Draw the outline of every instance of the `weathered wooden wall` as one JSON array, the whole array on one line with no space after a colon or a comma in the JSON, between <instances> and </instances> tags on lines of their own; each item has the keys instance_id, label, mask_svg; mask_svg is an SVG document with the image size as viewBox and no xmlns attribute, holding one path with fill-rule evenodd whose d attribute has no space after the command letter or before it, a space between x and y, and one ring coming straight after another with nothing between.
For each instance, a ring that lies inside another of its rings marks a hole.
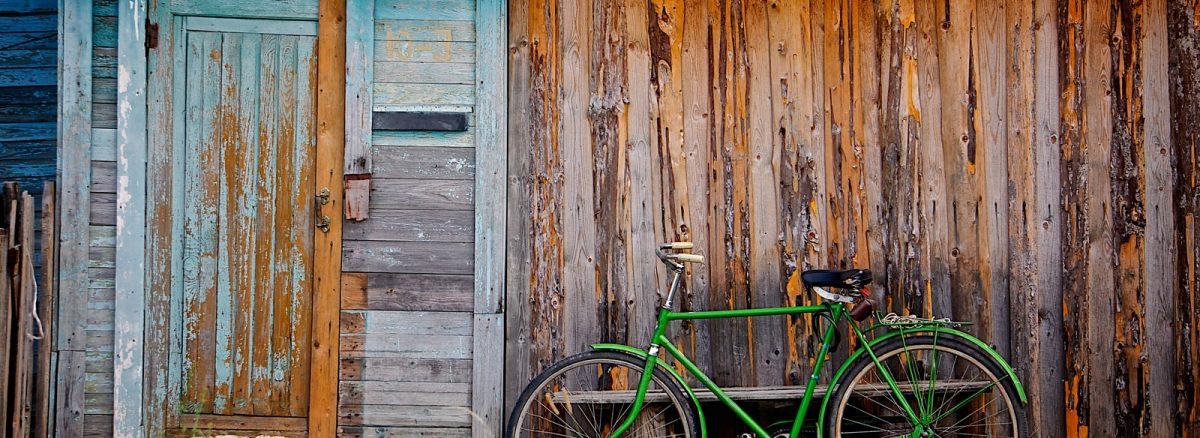
<instances>
[{"instance_id":1,"label":"weathered wooden wall","mask_svg":"<svg viewBox=\"0 0 1200 438\"><path fill-rule=\"evenodd\" d=\"M813 303L797 282L798 269L871 267L892 311L973 321L972 332L993 344L1016 365L1031 396L1029 418L1040 436L1183 435L1199 434L1196 386L1200 373L1198 250L1200 107L1200 5L1193 0L1101 1L747 0L521 0L510 3L509 210L506 391L509 403L534 373L595 341L644 343L665 277L651 251L656 241L693 240L709 264L690 273L681 309L709 309ZM712 377L724 385L800 384L816 347L810 319L765 318L676 325L670 332Z\"/></svg>"}]
</instances>

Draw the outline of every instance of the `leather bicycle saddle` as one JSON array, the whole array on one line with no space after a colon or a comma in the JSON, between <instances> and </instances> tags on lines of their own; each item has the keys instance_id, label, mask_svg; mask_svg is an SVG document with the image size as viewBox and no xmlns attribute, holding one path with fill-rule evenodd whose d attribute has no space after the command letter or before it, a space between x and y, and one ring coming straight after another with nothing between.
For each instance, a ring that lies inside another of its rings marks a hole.
<instances>
[{"instance_id":1,"label":"leather bicycle saddle","mask_svg":"<svg viewBox=\"0 0 1200 438\"><path fill-rule=\"evenodd\" d=\"M859 289L871 283L872 281L872 275L870 271L865 269L853 269L849 270L809 270L802 272L801 279L808 287L823 287L842 288Z\"/></svg>"}]
</instances>

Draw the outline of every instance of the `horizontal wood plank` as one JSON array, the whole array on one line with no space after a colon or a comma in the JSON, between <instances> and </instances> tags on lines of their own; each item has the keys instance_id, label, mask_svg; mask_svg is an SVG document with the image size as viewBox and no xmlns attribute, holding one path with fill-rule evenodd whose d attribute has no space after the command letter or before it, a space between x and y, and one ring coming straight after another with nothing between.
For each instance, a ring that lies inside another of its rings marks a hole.
<instances>
[{"instance_id":1,"label":"horizontal wood plank","mask_svg":"<svg viewBox=\"0 0 1200 438\"><path fill-rule=\"evenodd\" d=\"M17 105L37 101L55 101L57 92L55 86L38 86L36 87L21 87L17 88L11 87L0 87L0 105Z\"/></svg>"},{"instance_id":2,"label":"horizontal wood plank","mask_svg":"<svg viewBox=\"0 0 1200 438\"><path fill-rule=\"evenodd\" d=\"M305 431L307 427L307 418L301 417L278 417L231 415L187 414L180 416L180 424L184 429L201 430L222 430L227 431L231 430L260 431Z\"/></svg>"},{"instance_id":3,"label":"horizontal wood plank","mask_svg":"<svg viewBox=\"0 0 1200 438\"><path fill-rule=\"evenodd\" d=\"M14 141L8 141L0 140L0 162L8 161L21 162L32 160L40 160L55 161L56 145L54 140Z\"/></svg>"},{"instance_id":4,"label":"horizontal wood plank","mask_svg":"<svg viewBox=\"0 0 1200 438\"><path fill-rule=\"evenodd\" d=\"M36 122L32 123L24 123L6 124L0 125L0 141L27 141L54 140L56 137L56 126L55 122Z\"/></svg>"},{"instance_id":5,"label":"horizontal wood plank","mask_svg":"<svg viewBox=\"0 0 1200 438\"><path fill-rule=\"evenodd\" d=\"M116 225L116 197L115 193L92 193L90 197L91 205L89 211L89 223L95 225Z\"/></svg>"},{"instance_id":6,"label":"horizontal wood plank","mask_svg":"<svg viewBox=\"0 0 1200 438\"><path fill-rule=\"evenodd\" d=\"M473 277L469 275L420 275L346 272L342 274L342 309L436 311L469 311L473 309Z\"/></svg>"},{"instance_id":7,"label":"horizontal wood plank","mask_svg":"<svg viewBox=\"0 0 1200 438\"><path fill-rule=\"evenodd\" d=\"M339 403L343 405L417 405L440 406L470 406L470 385L465 383L415 382L373 382L347 381L340 384Z\"/></svg>"},{"instance_id":8,"label":"horizontal wood plank","mask_svg":"<svg viewBox=\"0 0 1200 438\"><path fill-rule=\"evenodd\" d=\"M85 414L83 417L83 438L111 438L112 434L111 432L112 418L112 414Z\"/></svg>"},{"instance_id":9,"label":"horizontal wood plank","mask_svg":"<svg viewBox=\"0 0 1200 438\"><path fill-rule=\"evenodd\" d=\"M40 30L9 32L0 33L0 47L8 47L28 49L52 49L56 48L56 33L52 28L45 30Z\"/></svg>"},{"instance_id":10,"label":"horizontal wood plank","mask_svg":"<svg viewBox=\"0 0 1200 438\"><path fill-rule=\"evenodd\" d=\"M412 311L342 311L341 316L341 334L410 334L449 335L468 336L472 334L472 315L468 312L434 312Z\"/></svg>"},{"instance_id":11,"label":"horizontal wood plank","mask_svg":"<svg viewBox=\"0 0 1200 438\"><path fill-rule=\"evenodd\" d=\"M0 87L13 87L46 86L56 84L55 68L51 67L38 67L35 68L0 69Z\"/></svg>"},{"instance_id":12,"label":"horizontal wood plank","mask_svg":"<svg viewBox=\"0 0 1200 438\"><path fill-rule=\"evenodd\" d=\"M85 393L84 398L84 415L105 415L113 413L113 393Z\"/></svg>"},{"instance_id":13,"label":"horizontal wood plank","mask_svg":"<svg viewBox=\"0 0 1200 438\"><path fill-rule=\"evenodd\" d=\"M89 268L115 268L115 247L93 247L89 249Z\"/></svg>"},{"instance_id":14,"label":"horizontal wood plank","mask_svg":"<svg viewBox=\"0 0 1200 438\"><path fill-rule=\"evenodd\" d=\"M476 166L474 148L434 147L411 147L377 146L373 148L373 177L380 179L449 179L470 180L474 178Z\"/></svg>"},{"instance_id":15,"label":"horizontal wood plank","mask_svg":"<svg viewBox=\"0 0 1200 438\"><path fill-rule=\"evenodd\" d=\"M40 67L49 67L52 79L54 76L54 69L57 59L56 50L50 49L10 48L6 50L0 50L0 69L16 69Z\"/></svg>"},{"instance_id":16,"label":"horizontal wood plank","mask_svg":"<svg viewBox=\"0 0 1200 438\"><path fill-rule=\"evenodd\" d=\"M92 184L91 188L93 193L103 193L116 194L116 162L92 161Z\"/></svg>"},{"instance_id":17,"label":"horizontal wood plank","mask_svg":"<svg viewBox=\"0 0 1200 438\"><path fill-rule=\"evenodd\" d=\"M385 40L475 42L475 29L474 22L470 21L436 20L399 20L377 19L374 24L374 39L378 41Z\"/></svg>"},{"instance_id":18,"label":"horizontal wood plank","mask_svg":"<svg viewBox=\"0 0 1200 438\"><path fill-rule=\"evenodd\" d=\"M113 371L113 357L111 352L89 351L85 355L85 373L107 373L111 374Z\"/></svg>"},{"instance_id":19,"label":"horizontal wood plank","mask_svg":"<svg viewBox=\"0 0 1200 438\"><path fill-rule=\"evenodd\" d=\"M340 376L343 381L357 380L368 381L404 381L427 382L456 383L471 383L471 361L462 359L412 358L408 359L359 357L361 358L344 358L340 360Z\"/></svg>"},{"instance_id":20,"label":"horizontal wood plank","mask_svg":"<svg viewBox=\"0 0 1200 438\"><path fill-rule=\"evenodd\" d=\"M440 20L473 21L475 13L475 0L407 0L406 1L382 2L376 5L375 19L380 20Z\"/></svg>"},{"instance_id":21,"label":"horizontal wood plank","mask_svg":"<svg viewBox=\"0 0 1200 438\"><path fill-rule=\"evenodd\" d=\"M476 60L475 42L412 41L396 40L375 40L374 45L374 59L378 62L410 62L433 63L458 63L473 64Z\"/></svg>"},{"instance_id":22,"label":"horizontal wood plank","mask_svg":"<svg viewBox=\"0 0 1200 438\"><path fill-rule=\"evenodd\" d=\"M181 15L226 16L231 15L231 11L235 11L239 17L245 17L275 19L296 19L317 20L317 0L273 0L248 2L237 0L172 0L170 5L172 13Z\"/></svg>"},{"instance_id":23,"label":"horizontal wood plank","mask_svg":"<svg viewBox=\"0 0 1200 438\"><path fill-rule=\"evenodd\" d=\"M96 161L116 161L116 129L96 128L92 130L93 143L92 144L92 158Z\"/></svg>"},{"instance_id":24,"label":"horizontal wood plank","mask_svg":"<svg viewBox=\"0 0 1200 438\"><path fill-rule=\"evenodd\" d=\"M390 104L405 105L454 105L469 106L475 103L475 87L470 85L452 84L419 84L397 83L375 83L373 87L373 104L378 105L386 105Z\"/></svg>"},{"instance_id":25,"label":"horizontal wood plank","mask_svg":"<svg viewBox=\"0 0 1200 438\"><path fill-rule=\"evenodd\" d=\"M470 413L468 408L464 407L430 406L399 406L359 405L357 406L346 406L339 410L339 425L355 426L359 425L382 426L418 426L465 427L470 425Z\"/></svg>"},{"instance_id":26,"label":"horizontal wood plank","mask_svg":"<svg viewBox=\"0 0 1200 438\"><path fill-rule=\"evenodd\" d=\"M455 180L380 179L371 181L372 202L374 209L437 210L472 210L474 206L473 187L473 181Z\"/></svg>"},{"instance_id":27,"label":"horizontal wood plank","mask_svg":"<svg viewBox=\"0 0 1200 438\"><path fill-rule=\"evenodd\" d=\"M90 237L89 246L98 247L115 247L116 226L94 225L89 227L89 235Z\"/></svg>"},{"instance_id":28,"label":"horizontal wood plank","mask_svg":"<svg viewBox=\"0 0 1200 438\"><path fill-rule=\"evenodd\" d=\"M376 83L415 83L438 84L472 84L475 78L475 64L465 63L435 62L406 62L398 61L394 62L378 61L374 63L374 79Z\"/></svg>"},{"instance_id":29,"label":"horizontal wood plank","mask_svg":"<svg viewBox=\"0 0 1200 438\"><path fill-rule=\"evenodd\" d=\"M457 147L474 148L474 129L469 129L465 132L424 132L380 131L373 133L372 143L377 146L417 146L440 147Z\"/></svg>"},{"instance_id":30,"label":"horizontal wood plank","mask_svg":"<svg viewBox=\"0 0 1200 438\"><path fill-rule=\"evenodd\" d=\"M371 241L345 241L343 252L343 271L355 272L409 273L416 274L472 274L474 260L473 245L468 243L446 242L393 242Z\"/></svg>"},{"instance_id":31,"label":"horizontal wood plank","mask_svg":"<svg viewBox=\"0 0 1200 438\"><path fill-rule=\"evenodd\" d=\"M471 436L471 428L466 427L454 428L435 427L437 428L421 427L344 426L339 428L338 436L348 438L352 437L357 438L465 438Z\"/></svg>"},{"instance_id":32,"label":"horizontal wood plank","mask_svg":"<svg viewBox=\"0 0 1200 438\"><path fill-rule=\"evenodd\" d=\"M53 14L21 14L19 15L4 15L0 16L0 28L8 32L25 32L52 31L56 29L57 25L57 17Z\"/></svg>"},{"instance_id":33,"label":"horizontal wood plank","mask_svg":"<svg viewBox=\"0 0 1200 438\"><path fill-rule=\"evenodd\" d=\"M113 372L96 372L94 373L85 373L84 382L84 389L85 393L106 393L111 394L113 391Z\"/></svg>"},{"instance_id":34,"label":"horizontal wood plank","mask_svg":"<svg viewBox=\"0 0 1200 438\"><path fill-rule=\"evenodd\" d=\"M372 334L364 334L342 335L339 344L341 357L410 358L453 359L471 359L472 341L471 336L441 335Z\"/></svg>"},{"instance_id":35,"label":"horizontal wood plank","mask_svg":"<svg viewBox=\"0 0 1200 438\"><path fill-rule=\"evenodd\" d=\"M473 215L471 211L461 210L451 211L429 210L401 210L371 209L369 221L347 222L344 229L344 239L351 240L407 241L443 242L471 242L473 238Z\"/></svg>"}]
</instances>

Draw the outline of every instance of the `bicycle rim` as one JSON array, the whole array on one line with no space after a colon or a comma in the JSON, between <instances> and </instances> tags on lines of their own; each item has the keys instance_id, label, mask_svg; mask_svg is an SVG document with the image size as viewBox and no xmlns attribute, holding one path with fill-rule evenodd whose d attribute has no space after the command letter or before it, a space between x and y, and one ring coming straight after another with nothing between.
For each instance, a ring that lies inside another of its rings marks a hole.
<instances>
[{"instance_id":1,"label":"bicycle rim","mask_svg":"<svg viewBox=\"0 0 1200 438\"><path fill-rule=\"evenodd\" d=\"M839 393L834 401L831 431L834 436L869 437L912 436L914 431L922 431L918 436L941 437L964 436L1021 437L1019 406L1012 395L1007 375L981 353L949 338L924 337L912 339L898 339L897 343L877 354L881 365L893 378L901 393L898 397L876 365L869 357L848 376L847 388ZM901 402L902 397L920 421L916 426L910 420Z\"/></svg>"},{"instance_id":2,"label":"bicycle rim","mask_svg":"<svg viewBox=\"0 0 1200 438\"><path fill-rule=\"evenodd\" d=\"M577 356L554 366L530 384L522 395L509 428L509 437L567 437L593 438L608 437L632 412L633 399L644 365L620 356L592 352ZM639 438L688 437L697 436L689 400L672 384L657 373L652 378L643 407L631 426L621 436Z\"/></svg>"}]
</instances>

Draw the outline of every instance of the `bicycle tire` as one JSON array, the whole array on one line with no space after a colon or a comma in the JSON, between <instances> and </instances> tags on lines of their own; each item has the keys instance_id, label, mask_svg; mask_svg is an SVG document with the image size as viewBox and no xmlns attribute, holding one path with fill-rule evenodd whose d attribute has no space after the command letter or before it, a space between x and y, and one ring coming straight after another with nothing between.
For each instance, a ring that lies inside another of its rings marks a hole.
<instances>
[{"instance_id":1,"label":"bicycle tire","mask_svg":"<svg viewBox=\"0 0 1200 438\"><path fill-rule=\"evenodd\" d=\"M505 438L519 438L518 432L533 431L525 427L526 416L532 412L539 393L546 387L547 383L564 376L585 366L596 365L609 365L626 367L632 370L644 370L645 359L628 353L612 351L589 351L571 356L557 362L534 378L523 390L514 406L505 429ZM667 436L700 437L700 423L691 400L678 385L674 378L656 366L652 378L653 384L662 389L668 401L679 413L679 422L683 428L683 434L672 434ZM592 425L597 438L605 436L601 428ZM613 422L619 424L619 418L613 418ZM565 405L571 406L569 396ZM560 436L548 432L543 435ZM583 434L579 436L590 437L594 435ZM631 389L636 389L635 382ZM622 436L631 436L627 433Z\"/></svg>"},{"instance_id":2,"label":"bicycle tire","mask_svg":"<svg viewBox=\"0 0 1200 438\"><path fill-rule=\"evenodd\" d=\"M975 391L985 391L998 393L1000 397L994 399L1004 399L1004 404L997 404L995 409L1005 408L1008 412L1007 419L1011 424L1011 435L1021 438L1029 437L1024 405L1020 401L1015 383L1009 378L1006 369L987 353L970 342L953 335L939 334L936 337L924 334L890 339L873 348L875 354L884 365L898 362L901 352L915 357L919 351L937 351L930 357L945 353L955 358L955 368L959 357L965 360L964 366L972 366L981 370L980 377L996 382L991 387L999 391L980 388ZM845 419L850 399L850 394L867 394L870 387L873 392L879 392L879 383L868 383L866 377L868 372L877 367L869 354L860 355L839 381L835 383L825 417L824 429L832 438L843 435L842 425L850 421ZM869 398L865 395L859 395L864 404L880 404L884 396L889 397L899 407L894 395L889 394ZM985 423L980 426L1008 429L1004 423ZM991 399L980 407L968 413L968 417L991 404ZM964 427L956 424L952 427L959 427L956 431L950 432L961 434ZM916 389L923 387L916 382L909 387ZM873 416L859 406L857 409L868 416ZM945 357L926 362L945 362ZM902 376L892 376L900 385ZM898 371L912 370L913 364ZM899 374L897 370L888 368L890 373ZM939 403L938 409L949 404ZM936 367L929 374L937 374ZM951 400L962 390L950 396ZM1003 436L1008 436L1009 432L1005 431ZM929 388L929 393L936 392ZM883 418L874 416L884 422ZM861 428L870 426L855 426ZM964 382L971 383L964 378ZM860 390L854 391L857 386ZM881 433L886 431L880 428ZM939 415L935 413L929 416Z\"/></svg>"}]
</instances>

